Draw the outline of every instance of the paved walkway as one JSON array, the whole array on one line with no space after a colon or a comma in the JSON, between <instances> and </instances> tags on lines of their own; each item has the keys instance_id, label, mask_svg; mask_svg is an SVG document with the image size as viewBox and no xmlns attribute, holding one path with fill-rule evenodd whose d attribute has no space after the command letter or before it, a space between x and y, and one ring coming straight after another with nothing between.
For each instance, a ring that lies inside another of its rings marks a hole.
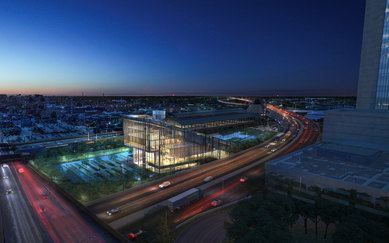
<instances>
[{"instance_id":1,"label":"paved walkway","mask_svg":"<svg viewBox=\"0 0 389 243\"><path fill-rule=\"evenodd\" d=\"M175 243L189 243L193 242L200 243L210 243L208 242L217 243L222 243L226 236L226 232L224 228L224 222L229 220L228 210L227 211L219 212L205 217L197 221L185 228L177 238Z\"/></svg>"}]
</instances>

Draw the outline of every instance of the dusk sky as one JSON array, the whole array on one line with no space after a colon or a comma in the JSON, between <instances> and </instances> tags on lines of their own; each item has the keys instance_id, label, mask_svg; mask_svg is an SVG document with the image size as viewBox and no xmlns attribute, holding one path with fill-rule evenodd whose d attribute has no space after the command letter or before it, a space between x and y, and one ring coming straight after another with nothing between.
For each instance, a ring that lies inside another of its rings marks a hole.
<instances>
[{"instance_id":1,"label":"dusk sky","mask_svg":"<svg viewBox=\"0 0 389 243\"><path fill-rule=\"evenodd\" d=\"M0 93L15 94L32 94L79 95L83 92L87 95L164 95L172 94L181 95L272 95L278 93L285 95L356 95L362 37L365 0L304 0L210 1L165 1L161 0L149 1L0 1Z\"/></svg>"}]
</instances>

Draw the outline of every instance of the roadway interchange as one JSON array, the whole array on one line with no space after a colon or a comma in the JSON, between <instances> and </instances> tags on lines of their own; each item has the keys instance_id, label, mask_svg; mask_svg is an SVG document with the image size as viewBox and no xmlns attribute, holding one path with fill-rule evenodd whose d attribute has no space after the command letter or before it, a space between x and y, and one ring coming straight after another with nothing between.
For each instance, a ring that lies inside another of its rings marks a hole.
<instances>
[{"instance_id":1,"label":"roadway interchange","mask_svg":"<svg viewBox=\"0 0 389 243\"><path fill-rule=\"evenodd\" d=\"M142 209L160 202L191 188L196 187L204 183L204 178L211 176L215 178L225 175L244 167L252 163L260 160L264 162L268 161L284 154L316 142L319 134L317 126L312 122L307 119L300 116L269 105L268 110L277 114L280 120L287 121L287 125L284 135L278 138L280 142L270 141L270 146L266 148L262 144L236 154L224 159L215 161L177 174L169 178L171 186L162 190L158 187L160 181L149 183L145 186L137 187L108 197L103 200L98 200L86 206L101 219L112 226L115 221L132 214ZM109 216L105 213L112 208L120 208L119 212Z\"/></svg>"}]
</instances>

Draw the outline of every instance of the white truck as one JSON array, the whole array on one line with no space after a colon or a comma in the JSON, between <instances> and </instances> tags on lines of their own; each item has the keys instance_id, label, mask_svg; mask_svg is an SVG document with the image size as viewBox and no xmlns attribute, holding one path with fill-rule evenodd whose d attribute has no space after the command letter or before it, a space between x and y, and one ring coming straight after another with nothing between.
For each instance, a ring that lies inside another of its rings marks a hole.
<instances>
[{"instance_id":1,"label":"white truck","mask_svg":"<svg viewBox=\"0 0 389 243\"><path fill-rule=\"evenodd\" d=\"M181 207L186 205L201 198L202 196L202 190L198 188L193 188L188 190L169 199L168 200L168 208L172 211L180 209Z\"/></svg>"}]
</instances>

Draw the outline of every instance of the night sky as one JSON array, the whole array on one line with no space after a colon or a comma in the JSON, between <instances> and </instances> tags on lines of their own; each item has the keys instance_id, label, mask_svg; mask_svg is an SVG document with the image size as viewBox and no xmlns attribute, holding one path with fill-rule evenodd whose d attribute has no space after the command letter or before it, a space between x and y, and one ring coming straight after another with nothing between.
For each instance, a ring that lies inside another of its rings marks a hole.
<instances>
[{"instance_id":1,"label":"night sky","mask_svg":"<svg viewBox=\"0 0 389 243\"><path fill-rule=\"evenodd\" d=\"M79 95L83 92L88 95L170 95L256 95L356 95L363 26L364 0L260 0L234 1L222 0L188 1L184 0L172 1L157 0L153 1L96 1L17 1L0 1L0 93L17 94L28 94L32 93L66 95Z\"/></svg>"}]
</instances>

